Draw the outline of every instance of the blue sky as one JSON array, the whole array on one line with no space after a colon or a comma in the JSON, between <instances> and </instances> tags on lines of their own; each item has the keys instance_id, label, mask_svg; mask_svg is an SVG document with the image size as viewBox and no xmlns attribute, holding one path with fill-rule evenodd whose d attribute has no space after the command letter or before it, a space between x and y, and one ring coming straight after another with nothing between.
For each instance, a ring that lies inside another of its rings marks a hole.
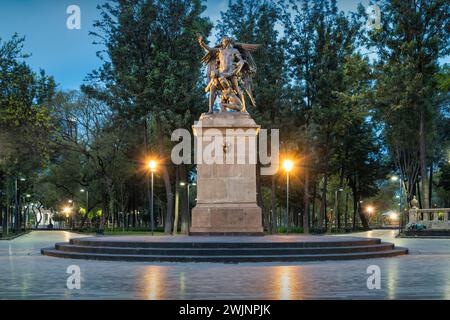
<instances>
[{"instance_id":1,"label":"blue sky","mask_svg":"<svg viewBox=\"0 0 450 320\"><path fill-rule=\"evenodd\" d=\"M20 35L26 37L25 52L33 54L27 61L35 70L43 69L49 74L54 76L61 89L74 89L78 88L87 74L100 66L100 61L96 56L99 46L92 45L93 39L88 33L92 29L92 22L98 18L97 5L104 2L104 0L0 0L0 38L7 40L16 32ZM67 17L66 8L75 4L81 8L81 30L69 30L66 26ZM206 14L214 23L220 16L220 11L226 10L229 0L208 0ZM346 11L356 9L358 2L366 3L369 1L339 0L339 7Z\"/></svg>"}]
</instances>

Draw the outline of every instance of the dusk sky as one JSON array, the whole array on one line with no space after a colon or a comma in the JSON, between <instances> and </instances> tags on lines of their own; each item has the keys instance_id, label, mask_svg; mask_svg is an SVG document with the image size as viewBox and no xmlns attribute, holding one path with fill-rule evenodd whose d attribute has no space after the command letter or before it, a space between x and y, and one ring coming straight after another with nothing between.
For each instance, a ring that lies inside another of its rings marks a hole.
<instances>
[{"instance_id":1,"label":"dusk sky","mask_svg":"<svg viewBox=\"0 0 450 320\"><path fill-rule=\"evenodd\" d=\"M61 89L74 89L78 88L87 74L100 66L100 60L95 56L100 46L92 45L93 37L88 34L93 29L92 24L99 16L96 6L106 0L0 0L0 37L4 41L9 39L16 32L21 36L26 36L25 52L33 54L27 61L36 71L42 68L49 74L54 76ZM65 12L68 5L78 5L81 9L81 30L69 30L66 26L66 21L69 15ZM207 8L205 14L215 23L220 16L220 11L226 10L229 0L209 0L206 2ZM359 2L367 4L367 0L360 1L346 0L338 1L340 8L346 11L355 10Z\"/></svg>"}]
</instances>

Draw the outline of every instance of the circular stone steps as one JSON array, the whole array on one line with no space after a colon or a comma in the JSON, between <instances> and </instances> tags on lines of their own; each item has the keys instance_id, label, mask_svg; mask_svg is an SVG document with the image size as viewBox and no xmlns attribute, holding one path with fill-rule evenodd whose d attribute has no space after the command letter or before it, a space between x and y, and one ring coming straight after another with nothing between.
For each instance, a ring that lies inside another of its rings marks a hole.
<instances>
[{"instance_id":1,"label":"circular stone steps","mask_svg":"<svg viewBox=\"0 0 450 320\"><path fill-rule=\"evenodd\" d=\"M149 261L172 262L223 262L227 263L250 262L312 261L319 260L341 260L389 257L406 254L408 250L404 248L396 248L390 243L382 243L380 239L368 238L317 236L276 236L254 237L211 237L193 236L189 237L177 236L173 237L167 236L140 236L138 237L94 237L71 239L69 243L57 243L54 248L42 249L42 254L55 257L79 259L122 261Z\"/></svg>"}]
</instances>

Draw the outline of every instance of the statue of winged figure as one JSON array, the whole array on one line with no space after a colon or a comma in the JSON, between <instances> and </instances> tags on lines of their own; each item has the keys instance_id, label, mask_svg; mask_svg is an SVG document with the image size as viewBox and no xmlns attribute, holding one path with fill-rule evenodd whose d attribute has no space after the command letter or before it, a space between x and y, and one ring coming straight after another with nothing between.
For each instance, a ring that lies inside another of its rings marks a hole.
<instances>
[{"instance_id":1,"label":"statue of winged figure","mask_svg":"<svg viewBox=\"0 0 450 320\"><path fill-rule=\"evenodd\" d=\"M207 65L207 73L208 85L205 91L210 93L209 100L209 109L208 113L212 113L214 103L220 91L220 104L222 112L231 109L246 113L246 103L244 93L246 93L252 105L257 106L252 91L252 79L257 69L251 53L256 51L261 46L258 44L235 43L233 39L227 37L223 37L218 45L213 48L206 45L202 36L198 36L199 45L208 53L202 58L202 62Z\"/></svg>"}]
</instances>

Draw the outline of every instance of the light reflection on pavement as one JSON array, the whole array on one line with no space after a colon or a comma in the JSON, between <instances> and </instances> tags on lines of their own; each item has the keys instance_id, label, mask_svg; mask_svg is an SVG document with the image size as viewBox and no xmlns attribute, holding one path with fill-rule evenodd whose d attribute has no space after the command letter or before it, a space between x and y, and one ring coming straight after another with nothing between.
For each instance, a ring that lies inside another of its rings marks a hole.
<instances>
[{"instance_id":1,"label":"light reflection on pavement","mask_svg":"<svg viewBox=\"0 0 450 320\"><path fill-rule=\"evenodd\" d=\"M397 230L376 230L368 232L352 234L359 237L376 237L410 249L410 255L388 258L365 260L314 262L237 264L201 263L157 263L90 261L54 258L40 255L40 248L53 246L57 242L63 242L80 235L57 231L37 231L10 241L0 241L0 299L432 299L450 299L450 239L396 239ZM66 286L67 277L66 268L72 264L79 265L81 269L82 281L80 290L69 290ZM378 265L381 270L381 290L369 290L366 285L367 277L366 270L369 265Z\"/></svg>"}]
</instances>

